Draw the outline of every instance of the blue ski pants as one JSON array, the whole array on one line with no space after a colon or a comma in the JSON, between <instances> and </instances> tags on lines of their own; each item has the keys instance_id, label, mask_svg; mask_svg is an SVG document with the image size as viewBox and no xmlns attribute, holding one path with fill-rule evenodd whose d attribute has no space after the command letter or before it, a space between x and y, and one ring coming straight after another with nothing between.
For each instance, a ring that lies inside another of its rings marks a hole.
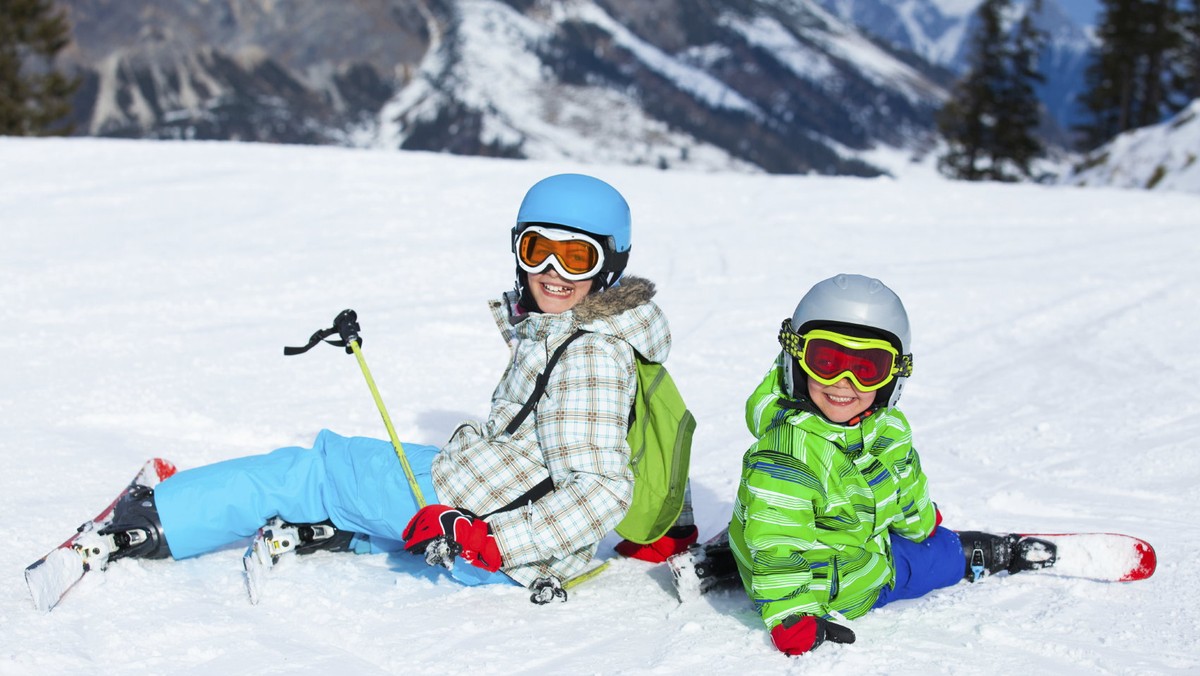
<instances>
[{"instance_id":1,"label":"blue ski pants","mask_svg":"<svg viewBox=\"0 0 1200 676\"><path fill-rule=\"evenodd\" d=\"M355 551L388 552L402 549L402 532L417 510L417 502L393 447L389 441L360 437L347 438L322 429L311 448L285 447L266 454L237 458L179 472L156 486L155 498L164 533L173 557L178 560L211 551L250 536L275 515L290 523L317 523L330 519L337 528L369 536L369 547L357 541ZM404 443L403 449L427 504L438 503L431 477L431 464L439 449L433 446ZM507 576L464 564L454 566L454 577L466 584L512 582Z\"/></svg>"},{"instance_id":2,"label":"blue ski pants","mask_svg":"<svg viewBox=\"0 0 1200 676\"><path fill-rule=\"evenodd\" d=\"M873 608L878 608L895 601L920 597L936 589L953 585L965 578L965 559L958 534L949 529L938 526L933 535L919 544L893 534L890 539L895 567L894 587L885 586Z\"/></svg>"}]
</instances>

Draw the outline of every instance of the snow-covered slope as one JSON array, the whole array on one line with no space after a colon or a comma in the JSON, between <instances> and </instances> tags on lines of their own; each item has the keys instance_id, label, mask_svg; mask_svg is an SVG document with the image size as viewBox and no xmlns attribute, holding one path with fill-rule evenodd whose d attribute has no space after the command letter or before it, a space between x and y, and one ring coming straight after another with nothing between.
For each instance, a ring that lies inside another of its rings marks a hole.
<instances>
[{"instance_id":1,"label":"snow-covered slope","mask_svg":"<svg viewBox=\"0 0 1200 676\"><path fill-rule=\"evenodd\" d=\"M1156 190L1176 190L1200 193L1200 98L1170 119L1158 125L1125 132L1103 146L1091 152L1063 181L1067 184L1085 186L1107 186Z\"/></svg>"},{"instance_id":2,"label":"snow-covered slope","mask_svg":"<svg viewBox=\"0 0 1200 676\"><path fill-rule=\"evenodd\" d=\"M1200 196L1178 193L904 180L690 173L563 162L489 160L417 153L246 144L0 139L0 458L0 571L0 674L571 673L1091 674L1195 673L1200 670L1200 530L1193 513L1200 476L1200 405L1191 376L1200 372L1200 284L1193 270L1200 253ZM387 436L355 360L334 348L283 358L281 347L303 341L348 306L360 314L365 355L402 439L437 444L465 417L481 416L509 355L483 302L512 285L513 266L507 238L522 193L550 172L584 169L624 190L634 210L632 271L655 280L676 340L668 364L698 420L692 478L699 523L705 537L727 523L745 447L743 402L777 353L777 327L812 283L843 270L879 275L904 297L913 323L916 370L902 401L946 525L969 528L1130 532L1154 542L1161 562L1155 578L1126 586L1030 574L956 586L918 600L898 603L853 622L857 644L824 646L803 660L778 655L744 594L725 593L680 607L662 568L625 560L577 590L565 605L534 607L520 588L464 589L410 557L317 554L276 571L262 605L249 606L242 585L239 546L186 561L120 561L45 616L33 611L20 571L94 513L151 455L164 455L185 468L281 446L308 444L322 426L347 434Z\"/></svg>"}]
</instances>

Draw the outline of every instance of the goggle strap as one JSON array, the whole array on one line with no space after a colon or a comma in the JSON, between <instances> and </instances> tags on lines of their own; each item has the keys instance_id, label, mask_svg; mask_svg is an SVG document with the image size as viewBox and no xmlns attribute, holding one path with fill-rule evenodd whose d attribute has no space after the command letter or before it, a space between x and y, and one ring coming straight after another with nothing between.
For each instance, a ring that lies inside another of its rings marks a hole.
<instances>
[{"instance_id":1,"label":"goggle strap","mask_svg":"<svg viewBox=\"0 0 1200 676\"><path fill-rule=\"evenodd\" d=\"M804 338L793 329L791 319L786 317L782 322L778 338L780 345L784 351L799 362L803 360L803 350ZM894 360L892 378L905 377L910 377L913 371L914 361L912 354L898 354Z\"/></svg>"},{"instance_id":2,"label":"goggle strap","mask_svg":"<svg viewBox=\"0 0 1200 676\"><path fill-rule=\"evenodd\" d=\"M795 359L800 359L802 354L801 347L802 341L802 337L793 330L790 318L785 318L782 323L778 339L783 350Z\"/></svg>"},{"instance_id":3,"label":"goggle strap","mask_svg":"<svg viewBox=\"0 0 1200 676\"><path fill-rule=\"evenodd\" d=\"M630 249L622 252L608 251L604 253L604 269L610 271L623 270L627 265L630 254Z\"/></svg>"}]
</instances>

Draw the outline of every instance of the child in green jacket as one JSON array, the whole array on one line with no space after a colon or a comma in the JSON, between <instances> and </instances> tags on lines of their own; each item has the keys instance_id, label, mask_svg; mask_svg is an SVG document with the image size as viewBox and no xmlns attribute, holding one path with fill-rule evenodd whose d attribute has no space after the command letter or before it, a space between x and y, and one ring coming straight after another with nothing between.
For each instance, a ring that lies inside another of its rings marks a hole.
<instances>
[{"instance_id":1,"label":"child in green jacket","mask_svg":"<svg viewBox=\"0 0 1200 676\"><path fill-rule=\"evenodd\" d=\"M1004 569L1021 569L1018 537L960 532L938 527L940 516L931 498L907 419L895 405L913 367L908 316L898 296L878 279L842 274L816 284L801 300L791 318L784 321L780 336L783 351L747 402L747 424L758 440L744 455L742 476L729 529L729 541L744 587L759 610L777 648L788 655L804 654L826 641L853 643L854 632L830 618L856 618L891 601L919 597L933 590ZM967 558L976 557L981 566L968 566Z\"/></svg>"}]
</instances>

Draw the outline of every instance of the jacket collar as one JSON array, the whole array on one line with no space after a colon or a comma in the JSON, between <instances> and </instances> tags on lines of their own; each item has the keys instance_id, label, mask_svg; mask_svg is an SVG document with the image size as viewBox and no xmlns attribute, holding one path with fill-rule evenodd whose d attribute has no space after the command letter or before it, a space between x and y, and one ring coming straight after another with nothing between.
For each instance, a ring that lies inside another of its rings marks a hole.
<instances>
[{"instance_id":1,"label":"jacket collar","mask_svg":"<svg viewBox=\"0 0 1200 676\"><path fill-rule=\"evenodd\" d=\"M611 336L625 340L646 359L660 363L665 361L670 348L670 333L665 316L652 299L656 293L655 284L643 278L624 275L619 285L589 295L571 310L557 314L535 313L519 313L516 292L507 292L502 298L491 302L490 307L497 325L506 342L512 343L522 337L541 340L553 335L568 335L578 329Z\"/></svg>"}]
</instances>

